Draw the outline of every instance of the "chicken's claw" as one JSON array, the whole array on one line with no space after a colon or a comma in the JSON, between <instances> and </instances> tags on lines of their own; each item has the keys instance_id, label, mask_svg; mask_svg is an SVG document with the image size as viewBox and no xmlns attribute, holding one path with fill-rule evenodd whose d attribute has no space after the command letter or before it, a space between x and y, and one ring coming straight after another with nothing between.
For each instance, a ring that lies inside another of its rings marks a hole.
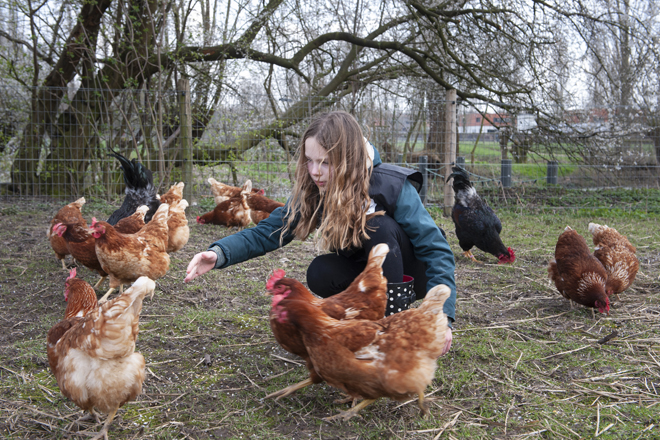
<instances>
[{"instance_id":1,"label":"chicken's claw","mask_svg":"<svg viewBox=\"0 0 660 440\"><path fill-rule=\"evenodd\" d=\"M423 417L428 417L430 414L430 407L429 402L436 400L436 398L430 397L425 397L423 393L419 395L418 404L419 407L421 411L420 415Z\"/></svg>"},{"instance_id":2,"label":"chicken's claw","mask_svg":"<svg viewBox=\"0 0 660 440\"><path fill-rule=\"evenodd\" d=\"M468 258L477 263L482 264L484 263L479 261L478 261L471 252L470 250L463 252L463 255Z\"/></svg>"},{"instance_id":3,"label":"chicken's claw","mask_svg":"<svg viewBox=\"0 0 660 440\"><path fill-rule=\"evenodd\" d=\"M346 421L356 416L359 416L358 412L365 407L372 403L376 401L376 399L365 399L354 407L348 410L349 411L344 411L340 410L338 414L328 417L322 419L327 422L338 421Z\"/></svg>"}]
</instances>

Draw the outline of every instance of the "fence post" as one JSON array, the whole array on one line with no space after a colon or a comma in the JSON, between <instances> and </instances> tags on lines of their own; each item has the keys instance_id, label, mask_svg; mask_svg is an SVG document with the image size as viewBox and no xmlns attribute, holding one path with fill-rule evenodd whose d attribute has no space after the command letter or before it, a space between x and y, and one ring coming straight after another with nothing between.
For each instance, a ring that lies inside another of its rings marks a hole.
<instances>
[{"instance_id":1,"label":"fence post","mask_svg":"<svg viewBox=\"0 0 660 440\"><path fill-rule=\"evenodd\" d=\"M419 156L418 168L423 177L423 182L421 190L419 194L423 204L427 203L426 202L426 198L428 181L428 174L427 170L428 166L428 156Z\"/></svg>"},{"instance_id":2,"label":"fence post","mask_svg":"<svg viewBox=\"0 0 660 440\"><path fill-rule=\"evenodd\" d=\"M511 187L512 181L511 177L512 169L512 159L501 159L501 182L502 186L506 188Z\"/></svg>"},{"instance_id":3,"label":"fence post","mask_svg":"<svg viewBox=\"0 0 660 440\"><path fill-rule=\"evenodd\" d=\"M449 176L451 173L451 163L456 161L456 154L457 148L456 141L457 137L456 134L457 130L456 125L456 108L457 94L455 89L451 89L446 91L446 107L445 146L446 146L444 159L445 165L445 171L444 176ZM451 215L452 208L454 203L454 193L452 185L444 183L444 196L443 209L445 217Z\"/></svg>"},{"instance_id":4,"label":"fence post","mask_svg":"<svg viewBox=\"0 0 660 440\"><path fill-rule=\"evenodd\" d=\"M456 157L456 162L455 160L456 165L460 167L465 169L465 157L461 156L457 156L459 157ZM445 178L447 177L446 175Z\"/></svg>"},{"instance_id":5,"label":"fence post","mask_svg":"<svg viewBox=\"0 0 660 440\"><path fill-rule=\"evenodd\" d=\"M395 164L397 165L401 165L403 162L403 153L398 153L397 152L395 161L396 160Z\"/></svg>"},{"instance_id":6,"label":"fence post","mask_svg":"<svg viewBox=\"0 0 660 440\"><path fill-rule=\"evenodd\" d=\"M558 184L558 162L556 161L548 161L547 166L547 184L551 184L555 185Z\"/></svg>"},{"instance_id":7,"label":"fence post","mask_svg":"<svg viewBox=\"0 0 660 440\"><path fill-rule=\"evenodd\" d=\"M193 205L192 193L193 189L193 175L192 171L193 165L192 142L192 127L190 90L189 79L178 79L177 88L179 92L179 99L181 148L182 166L182 179L185 184L183 193L183 197L188 201L190 205Z\"/></svg>"}]
</instances>

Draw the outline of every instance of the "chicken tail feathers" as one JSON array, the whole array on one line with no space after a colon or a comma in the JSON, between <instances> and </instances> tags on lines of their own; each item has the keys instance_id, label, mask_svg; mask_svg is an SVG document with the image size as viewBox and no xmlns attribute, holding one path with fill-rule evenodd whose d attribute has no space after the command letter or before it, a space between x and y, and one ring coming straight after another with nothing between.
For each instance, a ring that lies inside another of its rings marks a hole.
<instances>
[{"instance_id":1,"label":"chicken tail feathers","mask_svg":"<svg viewBox=\"0 0 660 440\"><path fill-rule=\"evenodd\" d=\"M383 263L386 258L389 251L389 247L386 243L381 243L373 247L369 255L367 267L382 267Z\"/></svg>"},{"instance_id":2,"label":"chicken tail feathers","mask_svg":"<svg viewBox=\"0 0 660 440\"><path fill-rule=\"evenodd\" d=\"M124 180L128 188L133 189L153 187L153 179L152 172L139 162L134 159L130 161L122 155L112 150L112 152L107 156L115 157L120 163L123 173Z\"/></svg>"},{"instance_id":3,"label":"chicken tail feathers","mask_svg":"<svg viewBox=\"0 0 660 440\"><path fill-rule=\"evenodd\" d=\"M138 331L138 323L143 301L146 295L153 295L155 288L155 282L147 277L140 277L121 295L115 299L103 305L98 311L92 313L92 320L99 342L95 347L95 351L98 356L108 359L123 357L130 355L133 351Z\"/></svg>"},{"instance_id":4,"label":"chicken tail feathers","mask_svg":"<svg viewBox=\"0 0 660 440\"><path fill-rule=\"evenodd\" d=\"M444 304L451 294L451 289L447 286L443 284L439 284L428 291L422 303L418 308L422 312L435 314L442 313L443 311Z\"/></svg>"}]
</instances>

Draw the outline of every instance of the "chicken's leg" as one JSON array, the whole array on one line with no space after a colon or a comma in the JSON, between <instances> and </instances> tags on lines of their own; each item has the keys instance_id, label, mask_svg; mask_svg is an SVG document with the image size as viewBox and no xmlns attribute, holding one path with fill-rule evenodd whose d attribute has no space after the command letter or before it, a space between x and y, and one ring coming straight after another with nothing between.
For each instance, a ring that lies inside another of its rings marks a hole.
<instances>
[{"instance_id":1,"label":"chicken's leg","mask_svg":"<svg viewBox=\"0 0 660 440\"><path fill-rule=\"evenodd\" d=\"M354 407L347 411L340 411L337 415L324 418L323 421L334 421L341 420L346 421L355 416L357 416L359 411L370 404L376 401L378 399L365 399Z\"/></svg>"},{"instance_id":2,"label":"chicken's leg","mask_svg":"<svg viewBox=\"0 0 660 440\"><path fill-rule=\"evenodd\" d=\"M472 251L468 250L463 252L463 255L468 258L477 263L482 264L484 264L483 263L477 260L471 252Z\"/></svg>"},{"instance_id":3,"label":"chicken's leg","mask_svg":"<svg viewBox=\"0 0 660 440\"><path fill-rule=\"evenodd\" d=\"M359 398L355 398L351 396L347 395L345 395L346 397L342 399L337 399L332 402L335 404L345 404L350 402L351 403L351 407L355 407Z\"/></svg>"},{"instance_id":4,"label":"chicken's leg","mask_svg":"<svg viewBox=\"0 0 660 440\"><path fill-rule=\"evenodd\" d=\"M85 421L94 419L96 423L101 423L98 414L94 411L93 407L92 409L90 409L86 415L78 419L76 422Z\"/></svg>"},{"instance_id":5,"label":"chicken's leg","mask_svg":"<svg viewBox=\"0 0 660 440\"><path fill-rule=\"evenodd\" d=\"M264 397L267 399L275 397L275 400L278 400L291 394L296 391L305 387L314 384L311 378L304 379L305 380L280 390L272 393Z\"/></svg>"},{"instance_id":6,"label":"chicken's leg","mask_svg":"<svg viewBox=\"0 0 660 440\"><path fill-rule=\"evenodd\" d=\"M422 391L418 393L419 398L418 399L418 405L421 411L421 415L426 418L430 413L429 406L428 402L431 401L436 400L433 398L429 398L424 396L424 390L422 390Z\"/></svg>"},{"instance_id":7,"label":"chicken's leg","mask_svg":"<svg viewBox=\"0 0 660 440\"><path fill-rule=\"evenodd\" d=\"M108 429L117 412L118 409L114 409L109 413L106 421L103 428L96 436L89 440L97 440L101 438L102 437L106 440L108 440Z\"/></svg>"},{"instance_id":8,"label":"chicken's leg","mask_svg":"<svg viewBox=\"0 0 660 440\"><path fill-rule=\"evenodd\" d=\"M94 289L98 288L101 284L107 277L108 276L102 276L98 282L93 286Z\"/></svg>"},{"instance_id":9,"label":"chicken's leg","mask_svg":"<svg viewBox=\"0 0 660 440\"><path fill-rule=\"evenodd\" d=\"M63 270L68 271L68 269L64 260L63 258L62 260L60 260L62 264Z\"/></svg>"},{"instance_id":10,"label":"chicken's leg","mask_svg":"<svg viewBox=\"0 0 660 440\"><path fill-rule=\"evenodd\" d=\"M100 303L104 301L114 292L115 288L110 288L98 302Z\"/></svg>"}]
</instances>

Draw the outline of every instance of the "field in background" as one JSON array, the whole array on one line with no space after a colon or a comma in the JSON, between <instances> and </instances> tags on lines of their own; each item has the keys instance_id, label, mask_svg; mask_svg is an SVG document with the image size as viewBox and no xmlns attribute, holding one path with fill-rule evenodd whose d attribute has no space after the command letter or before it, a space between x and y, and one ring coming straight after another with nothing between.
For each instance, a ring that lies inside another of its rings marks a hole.
<instances>
[{"instance_id":1,"label":"field in background","mask_svg":"<svg viewBox=\"0 0 660 440\"><path fill-rule=\"evenodd\" d=\"M440 226L445 229L457 260L458 303L452 351L438 361L438 374L426 393L435 398L429 419L421 418L415 403L381 400L363 410L361 418L333 425L320 420L346 407L332 403L342 395L327 385L314 385L278 402L262 399L266 394L306 378L306 367L276 344L268 324L269 297L264 296L265 281L274 268L285 268L287 275L304 281L306 267L316 254L312 241L296 242L266 256L206 275L189 285L182 282L188 261L212 242L236 231L194 224L194 217L204 212L206 201L189 209L191 240L183 250L173 255L170 272L157 282L157 294L143 306L137 350L145 356L148 368L143 394L120 410L110 430L110 438L180 439L255 438L283 439L304 438L351 439L403 438L408 439L643 439L660 437L660 230L660 191L649 190L641 195L633 191L589 192L566 190L537 194L483 187L483 193L502 218L504 243L516 249L517 261L512 265L496 265L494 257L475 251L475 256L488 264L477 265L461 257L450 219L442 217L438 208L428 208ZM61 394L47 364L45 342L47 330L63 316L65 274L50 248L45 233L50 218L62 204L36 201L0 200L0 298L0 434L5 438L86 438L101 425L74 422L82 413ZM590 309L570 307L549 282L546 268L559 234L567 224L585 236L590 220L616 227L637 246L641 269L632 288L613 303L610 315L593 318ZM84 205L84 217L108 217L114 206L96 198ZM89 270L79 269L80 276L91 283L97 279Z\"/></svg>"}]
</instances>

